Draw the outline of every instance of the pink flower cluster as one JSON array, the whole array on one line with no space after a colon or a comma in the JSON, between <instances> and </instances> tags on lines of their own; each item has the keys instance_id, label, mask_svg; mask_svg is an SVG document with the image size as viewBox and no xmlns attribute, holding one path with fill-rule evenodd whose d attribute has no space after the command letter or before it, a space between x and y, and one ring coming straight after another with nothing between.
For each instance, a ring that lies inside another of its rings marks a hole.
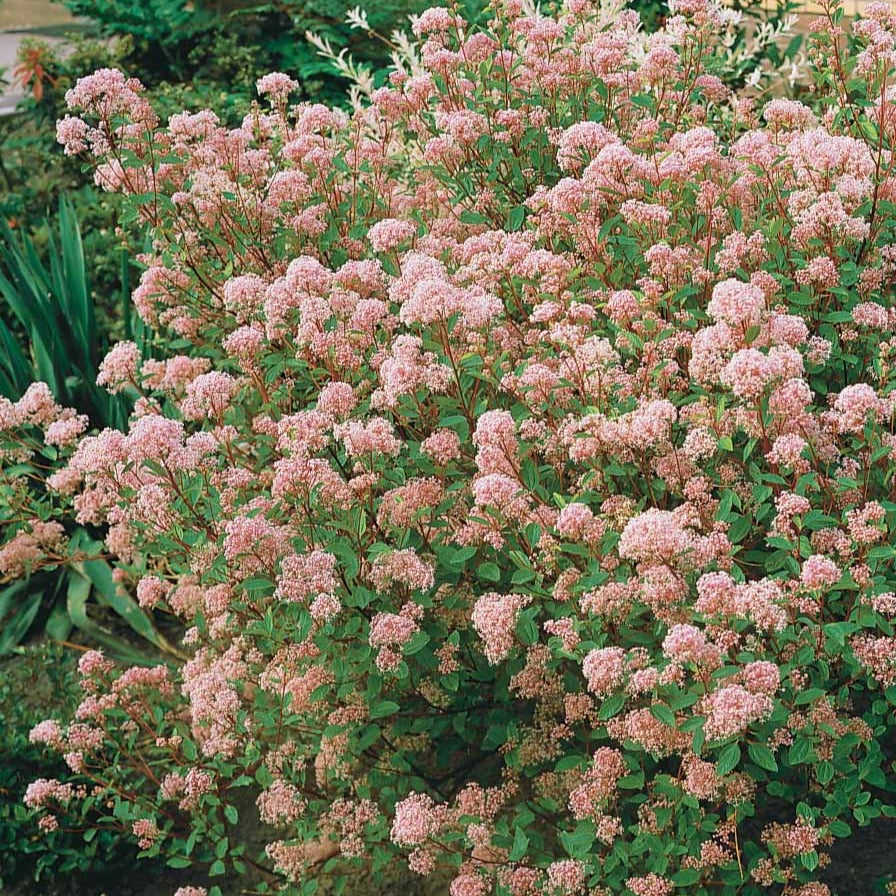
<instances>
[{"instance_id":1,"label":"pink flower cluster","mask_svg":"<svg viewBox=\"0 0 896 896\"><path fill-rule=\"evenodd\" d=\"M482 642L482 649L489 662L494 665L505 659L510 653L516 643L515 628L520 612L531 602L531 598L525 595L488 593L478 598L471 614L471 621Z\"/></svg>"}]
</instances>

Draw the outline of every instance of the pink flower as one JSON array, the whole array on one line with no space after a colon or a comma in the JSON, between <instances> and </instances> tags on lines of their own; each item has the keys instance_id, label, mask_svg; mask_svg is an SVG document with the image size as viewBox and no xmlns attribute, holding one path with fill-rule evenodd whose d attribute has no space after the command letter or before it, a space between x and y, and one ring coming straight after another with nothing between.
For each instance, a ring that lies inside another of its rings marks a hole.
<instances>
[{"instance_id":1,"label":"pink flower","mask_svg":"<svg viewBox=\"0 0 896 896\"><path fill-rule=\"evenodd\" d=\"M654 564L670 563L694 550L695 542L693 535L682 527L673 513L656 509L650 509L628 521L623 531L619 543L619 553L621 557L649 565Z\"/></svg>"},{"instance_id":2,"label":"pink flower","mask_svg":"<svg viewBox=\"0 0 896 896\"><path fill-rule=\"evenodd\" d=\"M720 661L719 649L707 642L705 634L694 626L685 624L678 624L671 627L663 642L663 651L669 658L678 663L690 663L701 665L716 666Z\"/></svg>"},{"instance_id":3,"label":"pink flower","mask_svg":"<svg viewBox=\"0 0 896 896\"><path fill-rule=\"evenodd\" d=\"M489 889L488 883L485 877L476 873L462 873L453 879L449 887L449 892L450 896L485 896Z\"/></svg>"},{"instance_id":4,"label":"pink flower","mask_svg":"<svg viewBox=\"0 0 896 896\"><path fill-rule=\"evenodd\" d=\"M448 31L461 26L462 22L443 7L430 7L412 20L412 31L418 37L429 34Z\"/></svg>"},{"instance_id":5,"label":"pink flower","mask_svg":"<svg viewBox=\"0 0 896 896\"><path fill-rule=\"evenodd\" d=\"M552 892L567 894L577 893L583 890L585 885L585 868L581 861L570 859L563 859L551 863L547 869L547 883Z\"/></svg>"},{"instance_id":6,"label":"pink flower","mask_svg":"<svg viewBox=\"0 0 896 896\"><path fill-rule=\"evenodd\" d=\"M75 444L88 427L89 419L86 415L77 415L73 413L66 415L65 411L63 416L48 425L45 430L44 440L47 445L62 447L68 447Z\"/></svg>"},{"instance_id":7,"label":"pink flower","mask_svg":"<svg viewBox=\"0 0 896 896\"><path fill-rule=\"evenodd\" d=\"M835 584L841 579L841 571L831 560L819 555L812 555L804 562L800 576L801 583L810 590L820 590Z\"/></svg>"},{"instance_id":8,"label":"pink flower","mask_svg":"<svg viewBox=\"0 0 896 896\"><path fill-rule=\"evenodd\" d=\"M90 650L81 655L78 665L79 672L82 676L86 677L107 672L113 668L112 662L105 658L100 650Z\"/></svg>"},{"instance_id":9,"label":"pink flower","mask_svg":"<svg viewBox=\"0 0 896 896\"><path fill-rule=\"evenodd\" d=\"M880 399L874 389L867 384L859 383L844 388L835 399L833 408L835 413L836 425L841 433L860 433L868 422L879 422L892 412L889 402Z\"/></svg>"},{"instance_id":10,"label":"pink flower","mask_svg":"<svg viewBox=\"0 0 896 896\"><path fill-rule=\"evenodd\" d=\"M290 554L282 559L276 594L280 598L291 601L305 601L319 596L332 594L337 589L336 558L331 554L318 549L307 554L301 555Z\"/></svg>"},{"instance_id":11,"label":"pink flower","mask_svg":"<svg viewBox=\"0 0 896 896\"><path fill-rule=\"evenodd\" d=\"M616 793L618 780L626 774L627 770L622 754L619 750L602 746L594 754L592 764L585 773L581 783L570 793L569 806L576 819L597 818L600 814L601 806Z\"/></svg>"},{"instance_id":12,"label":"pink flower","mask_svg":"<svg viewBox=\"0 0 896 896\"><path fill-rule=\"evenodd\" d=\"M440 465L444 466L460 456L460 441L455 432L448 430L440 430L425 439L421 446L421 450Z\"/></svg>"},{"instance_id":13,"label":"pink flower","mask_svg":"<svg viewBox=\"0 0 896 896\"><path fill-rule=\"evenodd\" d=\"M258 796L257 801L261 821L272 826L287 827L293 824L302 816L306 807L306 802L295 787L282 780L276 780Z\"/></svg>"},{"instance_id":14,"label":"pink flower","mask_svg":"<svg viewBox=\"0 0 896 896\"><path fill-rule=\"evenodd\" d=\"M395 813L390 835L391 841L401 846L416 846L425 842L437 829L440 823L438 810L430 797L424 794L414 793L395 805Z\"/></svg>"},{"instance_id":15,"label":"pink flower","mask_svg":"<svg viewBox=\"0 0 896 896\"><path fill-rule=\"evenodd\" d=\"M562 168L572 171L579 171L607 145L619 141L616 136L602 125L595 122L586 121L577 123L568 128L562 133L557 141L558 148L557 155L558 162Z\"/></svg>"},{"instance_id":16,"label":"pink flower","mask_svg":"<svg viewBox=\"0 0 896 896\"><path fill-rule=\"evenodd\" d=\"M669 880L654 873L651 873L645 876L629 878L626 882L626 886L637 896L670 896L673 890L673 885Z\"/></svg>"},{"instance_id":17,"label":"pink flower","mask_svg":"<svg viewBox=\"0 0 896 896\"><path fill-rule=\"evenodd\" d=\"M410 241L415 237L417 229L412 222L393 219L385 219L374 224L368 232L368 239L373 250L379 253L386 253L394 250L403 243Z\"/></svg>"},{"instance_id":18,"label":"pink flower","mask_svg":"<svg viewBox=\"0 0 896 896\"><path fill-rule=\"evenodd\" d=\"M730 387L734 394L746 400L755 401L761 396L775 379L798 376L802 373L802 360L798 353L791 350L773 349L767 354L753 348L738 350L720 373L721 382Z\"/></svg>"},{"instance_id":19,"label":"pink flower","mask_svg":"<svg viewBox=\"0 0 896 896\"><path fill-rule=\"evenodd\" d=\"M811 109L799 102L783 98L775 98L767 103L763 110L763 117L768 123L778 127L792 129L808 129L814 127L816 123L816 118Z\"/></svg>"},{"instance_id":20,"label":"pink flower","mask_svg":"<svg viewBox=\"0 0 896 896\"><path fill-rule=\"evenodd\" d=\"M51 804L67 805L75 795L73 786L69 783L62 783L55 779L38 779L28 785L22 802L30 809L39 809Z\"/></svg>"},{"instance_id":21,"label":"pink flower","mask_svg":"<svg viewBox=\"0 0 896 896\"><path fill-rule=\"evenodd\" d=\"M101 363L96 381L98 385L103 386L111 393L117 393L136 382L137 372L140 362L140 352L135 343L128 341L117 343L107 354Z\"/></svg>"},{"instance_id":22,"label":"pink flower","mask_svg":"<svg viewBox=\"0 0 896 896\"><path fill-rule=\"evenodd\" d=\"M882 687L887 688L896 683L896 637L861 635L851 640L850 645L858 661L879 683Z\"/></svg>"},{"instance_id":23,"label":"pink flower","mask_svg":"<svg viewBox=\"0 0 896 896\"><path fill-rule=\"evenodd\" d=\"M378 590L386 590L389 585L402 584L414 590L426 591L434 585L434 571L432 565L423 560L410 548L377 556L373 563L371 579Z\"/></svg>"},{"instance_id":24,"label":"pink flower","mask_svg":"<svg viewBox=\"0 0 896 896\"><path fill-rule=\"evenodd\" d=\"M207 418L221 420L240 384L235 378L223 372L214 371L198 375L186 385L186 395L181 404L181 410L186 420L199 420Z\"/></svg>"},{"instance_id":25,"label":"pink flower","mask_svg":"<svg viewBox=\"0 0 896 896\"><path fill-rule=\"evenodd\" d=\"M56 748L60 747L63 742L63 735L59 722L53 719L49 719L41 722L36 725L30 730L28 738L30 743L42 744Z\"/></svg>"},{"instance_id":26,"label":"pink flower","mask_svg":"<svg viewBox=\"0 0 896 896\"><path fill-rule=\"evenodd\" d=\"M279 72L272 72L258 79L256 83L256 89L261 96L267 95L275 102L283 102L288 98L289 94L297 90L299 86L298 82L284 74Z\"/></svg>"},{"instance_id":27,"label":"pink flower","mask_svg":"<svg viewBox=\"0 0 896 896\"><path fill-rule=\"evenodd\" d=\"M51 814L45 814L38 821L38 827L42 833L51 833L59 829L59 822L57 817Z\"/></svg>"},{"instance_id":28,"label":"pink flower","mask_svg":"<svg viewBox=\"0 0 896 896\"><path fill-rule=\"evenodd\" d=\"M15 415L20 422L40 427L47 427L59 418L62 409L57 403L48 385L42 382L31 383L23 395L15 404Z\"/></svg>"},{"instance_id":29,"label":"pink flower","mask_svg":"<svg viewBox=\"0 0 896 896\"><path fill-rule=\"evenodd\" d=\"M65 155L78 155L86 151L88 147L87 139L88 129L86 122L79 118L66 115L56 123L56 139L64 148Z\"/></svg>"},{"instance_id":30,"label":"pink flower","mask_svg":"<svg viewBox=\"0 0 896 896\"><path fill-rule=\"evenodd\" d=\"M715 286L707 310L708 314L716 321L720 321L732 327L747 328L758 325L765 307L765 298L762 291L750 284L728 278Z\"/></svg>"},{"instance_id":31,"label":"pink flower","mask_svg":"<svg viewBox=\"0 0 896 896\"><path fill-rule=\"evenodd\" d=\"M377 667L382 671L394 670L401 660L400 650L419 630L418 620L423 610L418 606L409 602L399 614L382 612L376 614L370 624L368 643L378 650L376 661Z\"/></svg>"},{"instance_id":32,"label":"pink flower","mask_svg":"<svg viewBox=\"0 0 896 896\"><path fill-rule=\"evenodd\" d=\"M777 665L769 661L754 661L744 666L741 675L745 686L749 691L773 696L780 686L781 678L780 670Z\"/></svg>"},{"instance_id":33,"label":"pink flower","mask_svg":"<svg viewBox=\"0 0 896 896\"><path fill-rule=\"evenodd\" d=\"M625 665L625 651L615 646L590 651L585 657L582 666L589 690L601 697L607 697L619 687L623 680Z\"/></svg>"},{"instance_id":34,"label":"pink flower","mask_svg":"<svg viewBox=\"0 0 896 896\"><path fill-rule=\"evenodd\" d=\"M773 708L773 703L770 697L763 693L752 693L741 685L733 684L719 688L702 701L702 711L707 717L703 728L708 741L723 740L746 730L750 724L767 719Z\"/></svg>"},{"instance_id":35,"label":"pink flower","mask_svg":"<svg viewBox=\"0 0 896 896\"><path fill-rule=\"evenodd\" d=\"M132 831L138 842L138 845L141 850L147 850L151 848L162 835L158 828L156 822L150 819L138 819L132 823Z\"/></svg>"},{"instance_id":36,"label":"pink flower","mask_svg":"<svg viewBox=\"0 0 896 896\"><path fill-rule=\"evenodd\" d=\"M171 586L156 576L145 576L137 583L137 600L139 605L144 609L154 607L160 602L166 599L171 590Z\"/></svg>"},{"instance_id":37,"label":"pink flower","mask_svg":"<svg viewBox=\"0 0 896 896\"><path fill-rule=\"evenodd\" d=\"M354 458L366 455L374 458L378 456L394 457L400 453L402 443L395 437L392 425L386 420L382 418L375 418L364 424L358 421L352 421L334 426L334 435L344 443L347 456Z\"/></svg>"},{"instance_id":38,"label":"pink flower","mask_svg":"<svg viewBox=\"0 0 896 896\"><path fill-rule=\"evenodd\" d=\"M495 593L490 593L477 598L472 614L473 625L483 642L483 651L492 666L507 658L515 643L515 627L520 611L531 602L531 597L517 594L502 595Z\"/></svg>"},{"instance_id":39,"label":"pink flower","mask_svg":"<svg viewBox=\"0 0 896 896\"><path fill-rule=\"evenodd\" d=\"M576 502L572 502L561 509L557 519L556 528L559 535L564 538L572 540L580 540L590 544L598 542L604 534L606 527L602 522L596 519L590 508L583 504Z\"/></svg>"}]
</instances>

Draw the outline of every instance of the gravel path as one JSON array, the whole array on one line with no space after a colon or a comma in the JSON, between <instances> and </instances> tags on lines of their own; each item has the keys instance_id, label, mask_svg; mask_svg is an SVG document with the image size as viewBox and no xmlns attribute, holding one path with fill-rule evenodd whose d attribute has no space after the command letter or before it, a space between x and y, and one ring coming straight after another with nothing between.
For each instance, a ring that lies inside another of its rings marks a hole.
<instances>
[{"instance_id":1,"label":"gravel path","mask_svg":"<svg viewBox=\"0 0 896 896\"><path fill-rule=\"evenodd\" d=\"M19 45L25 35L21 33L0 32L0 69L7 83L3 85L3 91L0 95L0 115L7 115L13 112L17 103L23 94L20 88L16 85L11 83L12 71L15 64Z\"/></svg>"},{"instance_id":2,"label":"gravel path","mask_svg":"<svg viewBox=\"0 0 896 896\"><path fill-rule=\"evenodd\" d=\"M24 94L20 86L11 83L12 70L16 64L18 49L22 41L29 37L36 37L49 43L58 43L60 38L41 34L39 29L70 24L76 21L66 8L54 0L0 0L0 71L7 81L0 90L0 115L11 115Z\"/></svg>"}]
</instances>

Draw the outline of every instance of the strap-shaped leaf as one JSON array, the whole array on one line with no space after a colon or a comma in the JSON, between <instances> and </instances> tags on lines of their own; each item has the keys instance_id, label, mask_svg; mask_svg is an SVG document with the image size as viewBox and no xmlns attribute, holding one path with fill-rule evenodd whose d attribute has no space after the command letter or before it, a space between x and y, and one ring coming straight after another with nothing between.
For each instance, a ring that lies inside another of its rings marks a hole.
<instances>
[{"instance_id":1,"label":"strap-shaped leaf","mask_svg":"<svg viewBox=\"0 0 896 896\"><path fill-rule=\"evenodd\" d=\"M112 653L129 662L140 665L152 665L152 661L128 644L92 620L87 613L87 606L92 586L90 580L83 575L74 571L70 574L66 604L69 616L73 624L86 634L95 642L109 648Z\"/></svg>"},{"instance_id":2,"label":"strap-shaped leaf","mask_svg":"<svg viewBox=\"0 0 896 896\"><path fill-rule=\"evenodd\" d=\"M39 591L27 594L28 579L23 579L12 584L0 592L0 617L3 621L0 631L0 656L7 654L22 641L30 628L40 608L42 595Z\"/></svg>"},{"instance_id":3,"label":"strap-shaped leaf","mask_svg":"<svg viewBox=\"0 0 896 896\"><path fill-rule=\"evenodd\" d=\"M31 362L5 323L0 319L0 393L12 400L18 399L25 391L33 378Z\"/></svg>"},{"instance_id":4,"label":"strap-shaped leaf","mask_svg":"<svg viewBox=\"0 0 896 896\"><path fill-rule=\"evenodd\" d=\"M109 564L102 560L91 560L76 564L75 568L91 582L96 590L97 600L114 610L136 633L162 651L183 659L184 655L170 644L157 630L149 617L130 595L121 591L116 587Z\"/></svg>"}]
</instances>

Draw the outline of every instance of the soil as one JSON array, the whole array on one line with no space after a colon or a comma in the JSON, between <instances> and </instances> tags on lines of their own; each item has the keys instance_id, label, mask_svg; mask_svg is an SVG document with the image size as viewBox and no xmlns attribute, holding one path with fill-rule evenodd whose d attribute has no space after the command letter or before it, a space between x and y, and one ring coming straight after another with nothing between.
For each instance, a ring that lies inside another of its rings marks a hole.
<instances>
[{"instance_id":1,"label":"soil","mask_svg":"<svg viewBox=\"0 0 896 896\"><path fill-rule=\"evenodd\" d=\"M896 881L896 819L881 819L867 827L859 830L850 838L836 842L830 849L831 865L824 871L822 879L836 896L883 896L886 892L886 883Z\"/></svg>"}]
</instances>

